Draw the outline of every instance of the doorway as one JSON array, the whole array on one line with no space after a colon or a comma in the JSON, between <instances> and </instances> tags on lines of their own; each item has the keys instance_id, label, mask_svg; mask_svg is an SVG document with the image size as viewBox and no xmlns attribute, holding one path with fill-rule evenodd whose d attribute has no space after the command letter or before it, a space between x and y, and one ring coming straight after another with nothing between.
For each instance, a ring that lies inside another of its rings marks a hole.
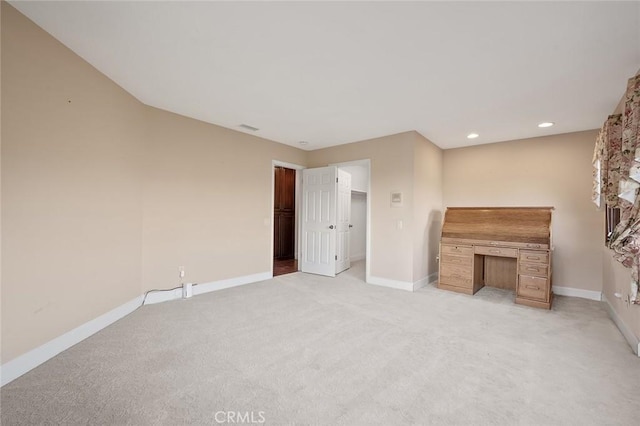
<instances>
[{"instance_id":1,"label":"doorway","mask_svg":"<svg viewBox=\"0 0 640 426\"><path fill-rule=\"evenodd\" d=\"M351 221L352 227L350 233L350 250L351 266L350 275L369 283L371 266L371 231L372 227L371 214L371 159L364 159L351 161L331 164L347 172L352 176L351 185Z\"/></svg>"},{"instance_id":2,"label":"doorway","mask_svg":"<svg viewBox=\"0 0 640 426\"><path fill-rule=\"evenodd\" d=\"M276 276L297 271L297 266L295 257L295 242L296 194L296 170L280 166L274 166L274 180L273 243L273 275Z\"/></svg>"},{"instance_id":3,"label":"doorway","mask_svg":"<svg viewBox=\"0 0 640 426\"><path fill-rule=\"evenodd\" d=\"M360 192L359 202L365 204L366 212L359 223L358 230L351 229L356 232L364 232L364 242L365 246L364 259L362 259L362 251L354 252L351 261L357 263L344 273L357 274L357 278L366 282L370 281L371 237L372 222L371 217L371 159L357 160L330 164L346 171L352 175L352 201L354 192ZM306 167L278 160L273 160L274 178L272 182L274 208L275 206L275 167L280 166L296 170L296 193L295 203L296 207L295 220L295 251L296 271L300 271L299 261L304 255L301 233L302 191L302 171ZM275 224L272 216L272 230L271 234L273 239L274 235L273 228ZM277 276L273 268L274 264L272 258L272 275ZM269 225L269 221L265 219L265 225ZM355 247L361 248L360 243ZM292 269L289 265L287 270Z\"/></svg>"},{"instance_id":4,"label":"doorway","mask_svg":"<svg viewBox=\"0 0 640 426\"><path fill-rule=\"evenodd\" d=\"M367 202L367 194L365 191L352 189L351 194L351 222L352 226L350 238L350 258L352 263L355 262L364 261L366 257Z\"/></svg>"}]
</instances>

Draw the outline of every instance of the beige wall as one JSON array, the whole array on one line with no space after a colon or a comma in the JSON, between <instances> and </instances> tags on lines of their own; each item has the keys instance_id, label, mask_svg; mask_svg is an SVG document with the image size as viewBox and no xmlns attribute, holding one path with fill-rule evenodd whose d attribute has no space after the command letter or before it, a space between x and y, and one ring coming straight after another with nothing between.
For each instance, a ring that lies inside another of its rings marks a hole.
<instances>
[{"instance_id":1,"label":"beige wall","mask_svg":"<svg viewBox=\"0 0 640 426\"><path fill-rule=\"evenodd\" d=\"M271 271L272 211L272 159L302 165L306 163L306 152L289 146L269 141L153 108L148 108L148 136L145 147L144 176L143 260L142 272L143 290L174 287L179 284L178 267L184 265L187 281L201 283Z\"/></svg>"},{"instance_id":2,"label":"beige wall","mask_svg":"<svg viewBox=\"0 0 640 426\"><path fill-rule=\"evenodd\" d=\"M306 155L304 151L145 106L2 1L2 156L2 221L2 364L7 362L123 304L150 288L169 288L178 284L178 266L185 266L188 281L207 282L271 271L272 159L305 165Z\"/></svg>"},{"instance_id":3,"label":"beige wall","mask_svg":"<svg viewBox=\"0 0 640 426\"><path fill-rule=\"evenodd\" d=\"M413 219L413 169L412 171L415 132L407 132L399 134L313 151L308 154L308 167L319 167L334 163L367 159L371 159L370 179L371 191L369 195L371 206L371 249L370 270L371 276L403 282L412 282L413 238L411 231ZM391 191L402 191L404 199L402 207L394 208L390 207L390 195ZM397 229L397 220L403 220L403 230Z\"/></svg>"},{"instance_id":4,"label":"beige wall","mask_svg":"<svg viewBox=\"0 0 640 426\"><path fill-rule=\"evenodd\" d=\"M6 3L2 2L2 198L2 359L3 363L100 315L140 294L141 226L142 213L140 160L141 156L143 105L70 51Z\"/></svg>"},{"instance_id":5,"label":"beige wall","mask_svg":"<svg viewBox=\"0 0 640 426\"><path fill-rule=\"evenodd\" d=\"M418 133L415 133L415 147L413 163L414 173L414 218L413 282L419 281L439 272L436 260L439 250L439 243L441 231L442 213L442 179L443 151L438 147Z\"/></svg>"},{"instance_id":6,"label":"beige wall","mask_svg":"<svg viewBox=\"0 0 640 426\"><path fill-rule=\"evenodd\" d=\"M553 206L553 240L555 249L553 253L553 285L600 292L602 288L602 250L604 234L604 220L602 212L598 212L591 201L592 177L592 157L597 130L573 133L449 150L444 151L444 206Z\"/></svg>"},{"instance_id":7,"label":"beige wall","mask_svg":"<svg viewBox=\"0 0 640 426\"><path fill-rule=\"evenodd\" d=\"M372 277L408 283L414 283L437 271L435 260L439 236L441 197L442 150L416 132L413 131L309 152L308 161L310 167L318 167L333 163L367 159L371 160L371 246L370 272ZM390 193L398 191L403 193L403 206L391 208ZM398 229L398 221L402 221L402 229ZM430 240L436 234L436 241Z\"/></svg>"}]
</instances>

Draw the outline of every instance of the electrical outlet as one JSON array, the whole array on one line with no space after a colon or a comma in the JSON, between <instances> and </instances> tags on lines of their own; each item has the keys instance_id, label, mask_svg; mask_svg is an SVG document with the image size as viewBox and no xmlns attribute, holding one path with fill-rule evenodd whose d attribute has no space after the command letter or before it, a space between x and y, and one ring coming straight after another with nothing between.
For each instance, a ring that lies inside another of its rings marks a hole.
<instances>
[{"instance_id":1,"label":"electrical outlet","mask_svg":"<svg viewBox=\"0 0 640 426\"><path fill-rule=\"evenodd\" d=\"M185 277L185 273L184 266L180 266L179 269L179 278L183 278Z\"/></svg>"}]
</instances>

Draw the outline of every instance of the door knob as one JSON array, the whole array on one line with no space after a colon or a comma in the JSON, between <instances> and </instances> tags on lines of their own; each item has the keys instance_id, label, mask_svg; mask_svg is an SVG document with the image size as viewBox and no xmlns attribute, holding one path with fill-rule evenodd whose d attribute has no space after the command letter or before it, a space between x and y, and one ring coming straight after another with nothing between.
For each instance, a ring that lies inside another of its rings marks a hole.
<instances>
[{"instance_id":1,"label":"door knob","mask_svg":"<svg viewBox=\"0 0 640 426\"><path fill-rule=\"evenodd\" d=\"M349 228L352 228L354 226L351 224L349 224Z\"/></svg>"},{"instance_id":2,"label":"door knob","mask_svg":"<svg viewBox=\"0 0 640 426\"><path fill-rule=\"evenodd\" d=\"M334 229L334 225L330 225L329 228L330 229Z\"/></svg>"}]
</instances>

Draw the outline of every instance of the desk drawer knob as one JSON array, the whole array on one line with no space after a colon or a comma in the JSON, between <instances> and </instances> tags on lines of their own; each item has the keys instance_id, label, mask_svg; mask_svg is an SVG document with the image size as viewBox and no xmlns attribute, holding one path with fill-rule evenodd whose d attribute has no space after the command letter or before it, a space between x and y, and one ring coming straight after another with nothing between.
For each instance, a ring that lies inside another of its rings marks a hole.
<instances>
[{"instance_id":1,"label":"desk drawer knob","mask_svg":"<svg viewBox=\"0 0 640 426\"><path fill-rule=\"evenodd\" d=\"M525 287L531 289L540 290L540 287L532 285L527 284L526 286L525 284Z\"/></svg>"},{"instance_id":2,"label":"desk drawer knob","mask_svg":"<svg viewBox=\"0 0 640 426\"><path fill-rule=\"evenodd\" d=\"M540 260L540 257L538 256L526 256L526 259L529 260Z\"/></svg>"}]
</instances>

